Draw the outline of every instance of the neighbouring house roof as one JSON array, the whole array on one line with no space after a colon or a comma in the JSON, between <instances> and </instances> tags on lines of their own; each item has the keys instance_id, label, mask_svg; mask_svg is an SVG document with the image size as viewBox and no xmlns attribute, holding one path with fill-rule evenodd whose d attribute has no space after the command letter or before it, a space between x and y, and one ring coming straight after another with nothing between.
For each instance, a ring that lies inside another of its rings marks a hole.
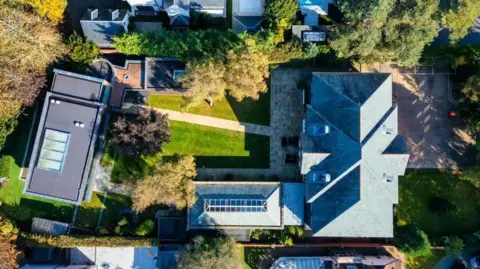
<instances>
[{"instance_id":1,"label":"neighbouring house roof","mask_svg":"<svg viewBox=\"0 0 480 269\"><path fill-rule=\"evenodd\" d=\"M188 27L190 24L190 13L188 7L184 7L183 5L172 5L165 8L170 20L170 25L173 27Z\"/></svg>"},{"instance_id":2,"label":"neighbouring house roof","mask_svg":"<svg viewBox=\"0 0 480 269\"><path fill-rule=\"evenodd\" d=\"M28 173L24 189L24 193L77 204L82 201L87 183L97 134L101 119L105 106L100 102L102 91L97 92L104 84L96 78L81 76L54 69L55 73L52 86L52 92L47 92L30 161ZM85 85L85 93L81 93L82 85ZM94 92L97 100L90 100ZM78 96L72 96L78 92ZM87 79L90 83L85 82Z\"/></svg>"},{"instance_id":3,"label":"neighbouring house roof","mask_svg":"<svg viewBox=\"0 0 480 269\"><path fill-rule=\"evenodd\" d=\"M104 9L95 9L98 13L98 17L92 20L91 13L95 10L88 9L80 21L83 32L86 38L90 40L102 48L111 48L113 43L113 37L122 34L126 32L126 19L128 19L128 10L118 10L118 16L114 20L112 17L112 10Z\"/></svg>"},{"instance_id":4,"label":"neighbouring house roof","mask_svg":"<svg viewBox=\"0 0 480 269\"><path fill-rule=\"evenodd\" d=\"M283 221L284 225L304 225L304 211L305 183L283 183L283 201L284 207L283 216Z\"/></svg>"},{"instance_id":5,"label":"neighbouring house roof","mask_svg":"<svg viewBox=\"0 0 480 269\"><path fill-rule=\"evenodd\" d=\"M232 22L232 28L236 33L240 33L245 31L250 32L254 32L258 30L262 23L265 17L261 16L234 16Z\"/></svg>"},{"instance_id":6,"label":"neighbouring house roof","mask_svg":"<svg viewBox=\"0 0 480 269\"><path fill-rule=\"evenodd\" d=\"M233 182L195 182L197 200L193 206L188 210L188 229L238 228L255 227L261 228L280 229L283 227L282 218L281 183L269 183L257 182L253 183Z\"/></svg>"},{"instance_id":7,"label":"neighbouring house roof","mask_svg":"<svg viewBox=\"0 0 480 269\"><path fill-rule=\"evenodd\" d=\"M402 146L401 138L397 138L398 128L397 124L398 108L392 103L392 78L390 74L342 73L314 73L311 88L311 98L307 102L306 117L301 140L302 148L302 163L301 172L306 178L307 222L315 236L336 237L393 237L393 205L398 202L398 176L404 174L409 155ZM315 133L315 128L323 130L324 126L329 126L329 133ZM330 181L318 180L328 174Z\"/></svg>"},{"instance_id":8,"label":"neighbouring house roof","mask_svg":"<svg viewBox=\"0 0 480 269\"><path fill-rule=\"evenodd\" d=\"M270 268L271 269L326 269L325 264L325 260L320 257L281 257L274 262Z\"/></svg>"},{"instance_id":9,"label":"neighbouring house roof","mask_svg":"<svg viewBox=\"0 0 480 269\"><path fill-rule=\"evenodd\" d=\"M69 224L51 220L34 217L33 220L31 227L31 232L35 234L43 234L47 235L58 236L67 234L69 226Z\"/></svg>"},{"instance_id":10,"label":"neighbouring house roof","mask_svg":"<svg viewBox=\"0 0 480 269\"><path fill-rule=\"evenodd\" d=\"M186 69L186 65L184 62L174 58L145 58L146 86L145 84L146 89L158 90L177 89L182 88L182 84L178 80L177 76L184 74Z\"/></svg>"},{"instance_id":11,"label":"neighbouring house roof","mask_svg":"<svg viewBox=\"0 0 480 269\"><path fill-rule=\"evenodd\" d=\"M158 247L78 247L70 249L70 265L87 265L94 264L101 268L131 268L154 269L158 268L157 265L157 261L159 252Z\"/></svg>"}]
</instances>

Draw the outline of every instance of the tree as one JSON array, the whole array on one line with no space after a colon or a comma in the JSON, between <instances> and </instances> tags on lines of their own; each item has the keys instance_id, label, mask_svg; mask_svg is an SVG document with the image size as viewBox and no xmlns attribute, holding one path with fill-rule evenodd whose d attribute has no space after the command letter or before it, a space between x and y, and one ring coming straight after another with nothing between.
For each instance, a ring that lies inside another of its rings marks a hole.
<instances>
[{"instance_id":1,"label":"tree","mask_svg":"<svg viewBox=\"0 0 480 269\"><path fill-rule=\"evenodd\" d=\"M34 8L41 17L46 17L55 23L60 23L63 19L63 14L67 5L67 0L18 0L22 3L24 3Z\"/></svg>"},{"instance_id":2,"label":"tree","mask_svg":"<svg viewBox=\"0 0 480 269\"><path fill-rule=\"evenodd\" d=\"M436 16L438 9L438 4L436 0L407 0L403 1L385 0L368 0L362 1L349 0L341 2L340 9L345 16L345 23L336 27L331 45L342 57L354 57L361 63L367 63L391 61L397 61L400 65L411 66L417 63L425 46L431 43L437 34L437 25Z\"/></svg>"},{"instance_id":3,"label":"tree","mask_svg":"<svg viewBox=\"0 0 480 269\"><path fill-rule=\"evenodd\" d=\"M213 60L209 60L201 62L193 62L187 64L187 73L179 79L183 82L185 87L189 89L187 93L183 96L184 102L184 108L187 109L191 107L199 105L203 100L208 100L212 107L214 100L218 100L225 95L226 82L224 81L225 67L222 62Z\"/></svg>"},{"instance_id":4,"label":"tree","mask_svg":"<svg viewBox=\"0 0 480 269\"><path fill-rule=\"evenodd\" d=\"M66 50L62 40L55 27L49 22L22 10L14 8L8 5L0 5L0 150L2 149L7 137L15 128L18 116L22 114L22 108L33 104L39 92L46 84L45 76L47 67L51 65L55 60L61 57Z\"/></svg>"},{"instance_id":5,"label":"tree","mask_svg":"<svg viewBox=\"0 0 480 269\"><path fill-rule=\"evenodd\" d=\"M283 42L283 37L285 29L290 29L296 17L296 13L298 9L298 2L295 0L272 0L267 3L265 10L265 17L270 28L277 32L276 39L276 43L280 43Z\"/></svg>"},{"instance_id":6,"label":"tree","mask_svg":"<svg viewBox=\"0 0 480 269\"><path fill-rule=\"evenodd\" d=\"M446 12L442 13L442 24L451 31L449 37L452 42L454 42L466 36L469 29L471 29L474 24L475 20L480 13L480 1L476 0L456 0L451 2L451 6Z\"/></svg>"},{"instance_id":7,"label":"tree","mask_svg":"<svg viewBox=\"0 0 480 269\"><path fill-rule=\"evenodd\" d=\"M480 75L475 75L470 77L469 77L464 86L462 90L463 98L471 102L478 102L480 99Z\"/></svg>"},{"instance_id":8,"label":"tree","mask_svg":"<svg viewBox=\"0 0 480 269\"><path fill-rule=\"evenodd\" d=\"M159 204L173 206L179 209L191 206L195 203L195 193L193 181L196 175L194 158L191 156L180 156L176 155L172 161L168 162L161 162L154 167L151 173L136 184L133 193L133 209L139 213L152 205Z\"/></svg>"},{"instance_id":9,"label":"tree","mask_svg":"<svg viewBox=\"0 0 480 269\"><path fill-rule=\"evenodd\" d=\"M140 109L135 118L127 119L124 117L120 117L114 122L111 134L112 136L111 140L113 148L117 150L121 154L128 156L153 155L162 151L162 148L165 143L169 143L171 138L171 131L167 115L165 115L152 109Z\"/></svg>"},{"instance_id":10,"label":"tree","mask_svg":"<svg viewBox=\"0 0 480 269\"><path fill-rule=\"evenodd\" d=\"M240 101L246 98L259 99L259 94L267 91L266 79L269 77L268 62L268 57L261 53L254 51L251 48L240 52L229 51L227 58L227 63L225 76L225 80L231 96Z\"/></svg>"},{"instance_id":11,"label":"tree","mask_svg":"<svg viewBox=\"0 0 480 269\"><path fill-rule=\"evenodd\" d=\"M69 37L68 41L68 45L70 49L70 56L72 60L76 63L88 66L92 64L93 60L97 58L100 54L100 50L98 46L91 41L87 40L75 33Z\"/></svg>"},{"instance_id":12,"label":"tree","mask_svg":"<svg viewBox=\"0 0 480 269\"><path fill-rule=\"evenodd\" d=\"M214 238L207 240L201 236L197 236L185 248L181 253L178 259L177 266L178 269L201 269L205 268L220 269L238 269L242 268L239 257L239 252L234 240L229 238Z\"/></svg>"},{"instance_id":13,"label":"tree","mask_svg":"<svg viewBox=\"0 0 480 269\"><path fill-rule=\"evenodd\" d=\"M454 236L449 236L451 237L446 237L444 238L446 247L445 248L446 253L450 255L460 255L462 252L465 245L464 246L464 242L461 238Z\"/></svg>"},{"instance_id":14,"label":"tree","mask_svg":"<svg viewBox=\"0 0 480 269\"><path fill-rule=\"evenodd\" d=\"M21 252L17 250L15 245L14 245L10 239L4 237L0 237L0 269L7 269L18 268L19 266L18 262L17 262L21 254Z\"/></svg>"},{"instance_id":15,"label":"tree","mask_svg":"<svg viewBox=\"0 0 480 269\"><path fill-rule=\"evenodd\" d=\"M398 245L399 250L403 252L407 255L412 258L422 256L426 256L430 254L430 250L431 246L427 236L424 231L413 225L406 225L404 226L396 227L395 234L395 238Z\"/></svg>"}]
</instances>

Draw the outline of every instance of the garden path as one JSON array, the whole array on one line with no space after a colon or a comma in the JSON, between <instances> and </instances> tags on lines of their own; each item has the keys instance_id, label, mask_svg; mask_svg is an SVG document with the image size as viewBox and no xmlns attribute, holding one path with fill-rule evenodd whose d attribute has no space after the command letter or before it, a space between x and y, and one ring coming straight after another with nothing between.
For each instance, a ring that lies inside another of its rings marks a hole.
<instances>
[{"instance_id":1,"label":"garden path","mask_svg":"<svg viewBox=\"0 0 480 269\"><path fill-rule=\"evenodd\" d=\"M193 114L180 112L166 109L157 108L149 107L151 108L168 115L169 119L179 121L200 125L229 130L249 133L267 136L271 136L272 132L269 126L258 125L254 124L235 121Z\"/></svg>"}]
</instances>

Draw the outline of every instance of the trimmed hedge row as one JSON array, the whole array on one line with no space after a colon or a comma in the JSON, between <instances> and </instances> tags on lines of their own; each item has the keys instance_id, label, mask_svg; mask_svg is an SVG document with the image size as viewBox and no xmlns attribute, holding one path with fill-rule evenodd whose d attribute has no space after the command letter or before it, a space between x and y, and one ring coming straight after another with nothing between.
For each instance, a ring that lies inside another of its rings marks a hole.
<instances>
[{"instance_id":1,"label":"trimmed hedge row","mask_svg":"<svg viewBox=\"0 0 480 269\"><path fill-rule=\"evenodd\" d=\"M124 237L116 236L102 236L80 235L64 235L57 237L21 232L19 240L20 244L29 247L57 247L61 248L84 247L144 247L159 246L159 240L155 238Z\"/></svg>"}]
</instances>

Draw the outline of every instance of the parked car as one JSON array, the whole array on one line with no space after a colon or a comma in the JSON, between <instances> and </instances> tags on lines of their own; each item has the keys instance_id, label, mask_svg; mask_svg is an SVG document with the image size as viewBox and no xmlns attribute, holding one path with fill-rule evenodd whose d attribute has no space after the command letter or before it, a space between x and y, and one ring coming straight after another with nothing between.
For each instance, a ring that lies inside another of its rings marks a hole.
<instances>
[{"instance_id":1,"label":"parked car","mask_svg":"<svg viewBox=\"0 0 480 269\"><path fill-rule=\"evenodd\" d=\"M474 268L480 268L480 255L479 255L472 257L470 260L470 266Z\"/></svg>"}]
</instances>

